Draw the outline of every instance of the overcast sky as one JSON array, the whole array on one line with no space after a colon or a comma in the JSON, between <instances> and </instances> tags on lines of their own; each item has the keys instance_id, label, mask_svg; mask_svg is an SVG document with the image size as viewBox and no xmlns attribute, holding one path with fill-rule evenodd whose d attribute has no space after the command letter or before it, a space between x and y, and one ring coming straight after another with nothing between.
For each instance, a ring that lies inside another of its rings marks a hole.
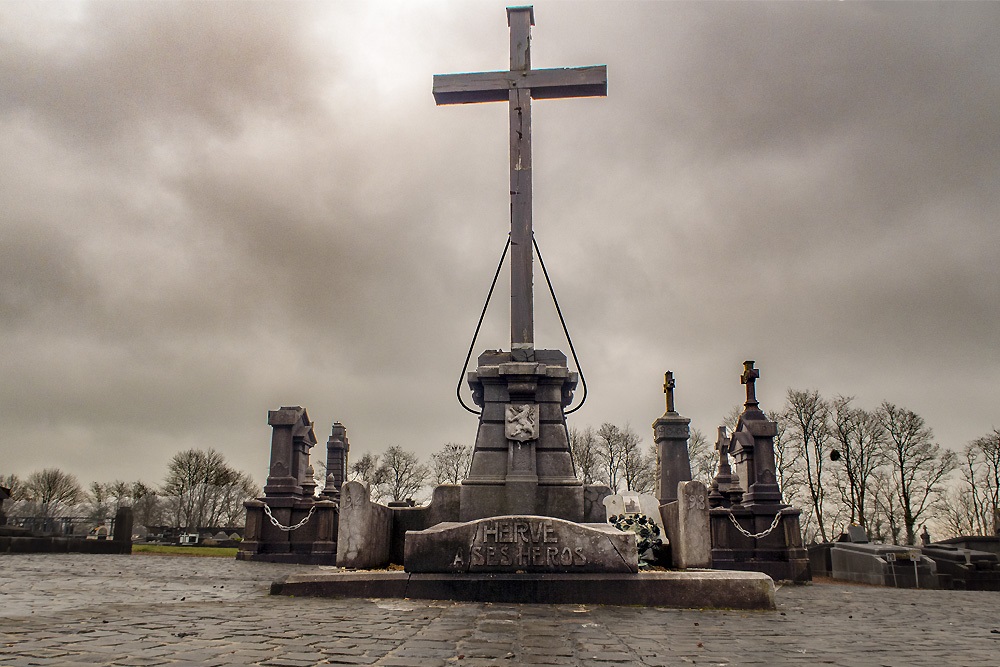
<instances>
[{"instance_id":1,"label":"overcast sky","mask_svg":"<svg viewBox=\"0 0 1000 667\"><path fill-rule=\"evenodd\" d=\"M6 2L0 8L0 475L59 466L86 482L119 479L161 482L170 457L187 448L215 448L263 483L269 454L268 409L305 405L323 444L335 419L347 425L353 456L397 444L426 456L449 440L472 445L478 422L454 400L455 384L509 227L506 103L436 107L430 90L434 73L507 69L508 35L503 2L294 3ZM780 409L788 387L855 396L862 408L887 400L923 415L941 444L954 449L1000 425L1000 3L537 3L531 63L538 68L608 64L609 97L538 101L534 106L535 230L591 389L587 405L569 418L571 426L629 423L650 442L650 423L663 412L662 372L675 372L677 409L708 435L744 395L739 379L744 359L756 359L762 408ZM508 287L505 272L475 350L509 348ZM536 268L537 347L568 350Z\"/></svg>"}]
</instances>

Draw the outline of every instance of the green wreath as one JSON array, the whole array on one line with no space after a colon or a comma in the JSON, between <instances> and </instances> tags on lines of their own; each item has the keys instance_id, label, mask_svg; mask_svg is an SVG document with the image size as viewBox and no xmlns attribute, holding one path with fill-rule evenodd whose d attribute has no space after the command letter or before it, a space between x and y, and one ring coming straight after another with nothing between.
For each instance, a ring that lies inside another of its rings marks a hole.
<instances>
[{"instance_id":1,"label":"green wreath","mask_svg":"<svg viewBox=\"0 0 1000 667\"><path fill-rule=\"evenodd\" d=\"M660 527L646 515L641 514L632 514L612 515L609 519L610 523L623 532L632 532L636 534L637 548L640 559L648 551L662 544Z\"/></svg>"}]
</instances>

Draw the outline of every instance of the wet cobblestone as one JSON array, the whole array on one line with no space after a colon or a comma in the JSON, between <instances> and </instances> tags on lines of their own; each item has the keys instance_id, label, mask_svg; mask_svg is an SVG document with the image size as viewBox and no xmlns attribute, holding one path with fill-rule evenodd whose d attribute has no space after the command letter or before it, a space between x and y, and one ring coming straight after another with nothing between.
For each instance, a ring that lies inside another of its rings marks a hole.
<instances>
[{"instance_id":1,"label":"wet cobblestone","mask_svg":"<svg viewBox=\"0 0 1000 667\"><path fill-rule=\"evenodd\" d=\"M196 665L200 667L246 666L305 667L334 664L408 667L526 665L729 665L835 665L843 667L913 665L1000 666L1000 592L901 590L827 583L779 588L777 612L706 611L566 605L511 605L389 600L334 600L267 596L269 582L283 574L310 568L225 560L144 555L118 556L30 554L0 556L0 667L39 665L145 667Z\"/></svg>"}]
</instances>

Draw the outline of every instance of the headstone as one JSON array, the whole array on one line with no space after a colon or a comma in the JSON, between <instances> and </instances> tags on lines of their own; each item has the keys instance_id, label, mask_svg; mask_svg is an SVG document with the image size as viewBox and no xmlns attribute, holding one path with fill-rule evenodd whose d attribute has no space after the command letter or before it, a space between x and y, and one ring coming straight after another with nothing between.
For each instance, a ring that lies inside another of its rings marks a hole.
<instances>
[{"instance_id":1,"label":"headstone","mask_svg":"<svg viewBox=\"0 0 1000 667\"><path fill-rule=\"evenodd\" d=\"M667 505L667 534L670 539L671 555L674 567L682 569L695 568L708 568L712 566L711 549L711 539L709 519L708 488L700 480L678 482L677 501Z\"/></svg>"},{"instance_id":2,"label":"headstone","mask_svg":"<svg viewBox=\"0 0 1000 667\"><path fill-rule=\"evenodd\" d=\"M369 490L364 484L356 481L349 481L343 485L341 492L339 526L337 541L337 566L348 568L371 568L382 567L389 563L391 542L391 509L371 501Z\"/></svg>"},{"instance_id":3,"label":"headstone","mask_svg":"<svg viewBox=\"0 0 1000 667\"><path fill-rule=\"evenodd\" d=\"M451 573L617 573L638 571L635 535L617 530L606 524L583 524L550 517L534 516L503 516L458 523L443 523L423 531L413 531L407 534L405 562L406 571L416 573L446 572Z\"/></svg>"},{"instance_id":4,"label":"headstone","mask_svg":"<svg viewBox=\"0 0 1000 667\"><path fill-rule=\"evenodd\" d=\"M131 543L132 537L134 515L131 507L120 507L116 513L113 524L113 540L118 543Z\"/></svg>"},{"instance_id":5,"label":"headstone","mask_svg":"<svg viewBox=\"0 0 1000 667\"><path fill-rule=\"evenodd\" d=\"M711 507L730 507L741 503L744 491L740 484L738 476L733 474L729 458L729 450L731 439L725 426L719 426L715 448L719 455L719 462L716 474L712 482L709 496Z\"/></svg>"},{"instance_id":6,"label":"headstone","mask_svg":"<svg viewBox=\"0 0 1000 667\"><path fill-rule=\"evenodd\" d=\"M11 491L9 488L0 486L0 526L6 525L6 515L4 512L3 507L4 501L8 500L11 495Z\"/></svg>"},{"instance_id":7,"label":"headstone","mask_svg":"<svg viewBox=\"0 0 1000 667\"><path fill-rule=\"evenodd\" d=\"M755 382L761 376L753 361L746 361L740 380L746 388L746 403L728 443L716 443L720 454L720 474L716 477L718 493L713 494L713 506L710 512L713 568L753 570L767 574L776 580L807 581L811 579L809 555L803 545L799 521L800 511L783 502L777 480L773 439L777 434L777 423L767 418L761 409L755 395ZM724 467L731 455L734 461L735 475L727 481Z\"/></svg>"},{"instance_id":8,"label":"headstone","mask_svg":"<svg viewBox=\"0 0 1000 667\"><path fill-rule=\"evenodd\" d=\"M690 433L690 420L679 415L676 410L674 396L675 381L672 372L666 371L663 388L666 398L666 412L653 423L654 440L659 461L659 484L658 497L661 505L677 500L676 494L678 482L692 480L688 444Z\"/></svg>"},{"instance_id":9,"label":"headstone","mask_svg":"<svg viewBox=\"0 0 1000 667\"><path fill-rule=\"evenodd\" d=\"M862 526L854 525L849 525L847 531L848 542L860 544L869 543L870 540L866 530Z\"/></svg>"},{"instance_id":10,"label":"headstone","mask_svg":"<svg viewBox=\"0 0 1000 667\"><path fill-rule=\"evenodd\" d=\"M303 493L302 485L307 479L309 451L316 442L313 426L304 408L297 406L279 408L279 410L268 412L268 424L272 427L271 458L268 477L264 489L265 495L271 497L301 497Z\"/></svg>"},{"instance_id":11,"label":"headstone","mask_svg":"<svg viewBox=\"0 0 1000 667\"><path fill-rule=\"evenodd\" d=\"M610 523L612 516L643 514L656 523L660 529L661 535L666 536L666 527L660 512L660 504L657 498L649 494L642 494L632 491L627 491L620 494L608 495L603 501L605 508L605 519Z\"/></svg>"}]
</instances>

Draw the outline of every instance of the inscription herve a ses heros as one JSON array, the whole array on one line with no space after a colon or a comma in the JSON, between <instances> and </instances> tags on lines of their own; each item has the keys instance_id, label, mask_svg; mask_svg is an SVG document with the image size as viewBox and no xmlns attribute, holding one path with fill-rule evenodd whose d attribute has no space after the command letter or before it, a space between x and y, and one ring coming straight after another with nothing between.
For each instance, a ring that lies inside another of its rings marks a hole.
<instances>
[{"instance_id":1,"label":"inscription herve a ses heros","mask_svg":"<svg viewBox=\"0 0 1000 667\"><path fill-rule=\"evenodd\" d=\"M515 519L511 520L488 520L480 524L469 554L470 566L505 567L560 567L583 566L589 563L583 547L563 545L553 522L542 519ZM454 565L461 565L461 554L457 554Z\"/></svg>"}]
</instances>

